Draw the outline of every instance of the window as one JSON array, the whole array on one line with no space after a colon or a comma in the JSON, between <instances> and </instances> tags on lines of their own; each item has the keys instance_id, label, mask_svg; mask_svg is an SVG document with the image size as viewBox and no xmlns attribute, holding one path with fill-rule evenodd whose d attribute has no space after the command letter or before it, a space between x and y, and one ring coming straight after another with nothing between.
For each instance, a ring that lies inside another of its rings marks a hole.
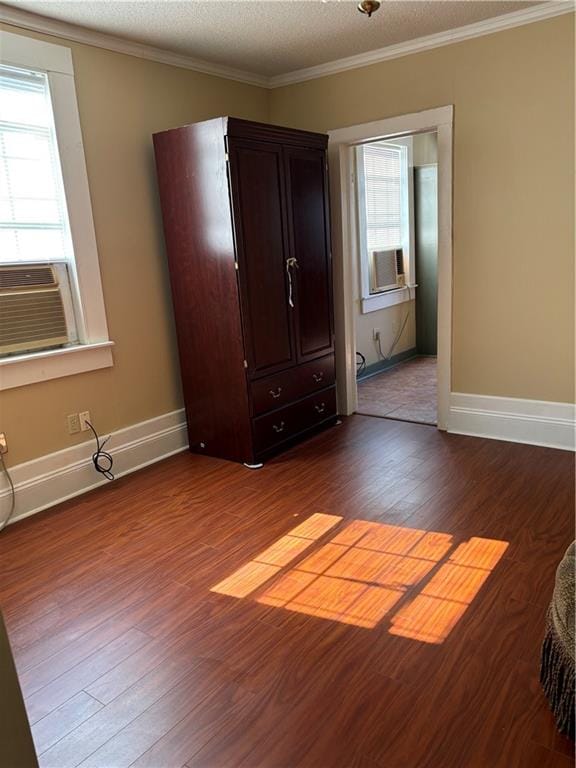
<instances>
[{"instance_id":1,"label":"window","mask_svg":"<svg viewBox=\"0 0 576 768\"><path fill-rule=\"evenodd\" d=\"M0 31L0 385L3 389L112 365L111 346L108 336L76 96L71 55L68 48L30 39L23 36Z\"/></svg>"},{"instance_id":2,"label":"window","mask_svg":"<svg viewBox=\"0 0 576 768\"><path fill-rule=\"evenodd\" d=\"M403 291L401 301L410 297L409 291L403 287L414 283L412 206L411 163L411 138L386 142L381 140L356 147L356 164L358 225L362 306L363 312L381 308L398 301L398 293ZM387 297L382 294L395 291L395 297Z\"/></svg>"},{"instance_id":3,"label":"window","mask_svg":"<svg viewBox=\"0 0 576 768\"><path fill-rule=\"evenodd\" d=\"M73 250L61 174L48 81L45 73L0 66L0 355L7 356L69 346L78 342L70 282L69 268L73 267Z\"/></svg>"},{"instance_id":4,"label":"window","mask_svg":"<svg viewBox=\"0 0 576 768\"><path fill-rule=\"evenodd\" d=\"M0 67L0 263L70 261L73 256L66 204L64 197L47 74L7 67Z\"/></svg>"},{"instance_id":5,"label":"window","mask_svg":"<svg viewBox=\"0 0 576 768\"><path fill-rule=\"evenodd\" d=\"M364 188L364 212L366 247L368 253L377 250L397 249L402 247L402 203L401 174L404 148L381 144L371 144L362 148Z\"/></svg>"}]
</instances>

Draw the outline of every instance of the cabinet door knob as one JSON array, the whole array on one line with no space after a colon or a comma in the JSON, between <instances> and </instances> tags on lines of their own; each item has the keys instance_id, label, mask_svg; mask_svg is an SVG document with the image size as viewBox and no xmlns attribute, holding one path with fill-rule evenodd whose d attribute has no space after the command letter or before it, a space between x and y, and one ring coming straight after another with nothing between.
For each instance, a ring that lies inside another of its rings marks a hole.
<instances>
[{"instance_id":1,"label":"cabinet door knob","mask_svg":"<svg viewBox=\"0 0 576 768\"><path fill-rule=\"evenodd\" d=\"M316 411L320 414L324 412L326 407L324 402L323 401L320 405L316 405L314 406Z\"/></svg>"},{"instance_id":2,"label":"cabinet door knob","mask_svg":"<svg viewBox=\"0 0 576 768\"><path fill-rule=\"evenodd\" d=\"M282 387L278 386L276 390L269 390L269 394L273 397L272 398L276 399L281 396L280 395L282 391Z\"/></svg>"},{"instance_id":3,"label":"cabinet door knob","mask_svg":"<svg viewBox=\"0 0 576 768\"><path fill-rule=\"evenodd\" d=\"M313 380L317 383L321 382L323 380L324 376L324 372L319 372L321 373L314 373L312 374Z\"/></svg>"},{"instance_id":4,"label":"cabinet door knob","mask_svg":"<svg viewBox=\"0 0 576 768\"><path fill-rule=\"evenodd\" d=\"M285 427L285 424L282 420L279 425L274 424L273 426L273 430L277 433L279 433L283 431Z\"/></svg>"}]
</instances>

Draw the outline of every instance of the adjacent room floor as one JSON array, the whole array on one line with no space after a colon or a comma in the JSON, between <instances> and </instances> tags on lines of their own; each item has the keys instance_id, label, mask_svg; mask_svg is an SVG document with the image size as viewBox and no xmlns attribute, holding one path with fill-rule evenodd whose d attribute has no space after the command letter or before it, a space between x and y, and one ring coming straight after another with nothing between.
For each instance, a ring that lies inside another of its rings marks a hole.
<instances>
[{"instance_id":1,"label":"adjacent room floor","mask_svg":"<svg viewBox=\"0 0 576 768\"><path fill-rule=\"evenodd\" d=\"M436 358L422 356L405 361L381 373L358 382L358 414L378 416L426 424L437 424L437 391Z\"/></svg>"},{"instance_id":2,"label":"adjacent room floor","mask_svg":"<svg viewBox=\"0 0 576 768\"><path fill-rule=\"evenodd\" d=\"M184 453L12 526L0 536L0 603L6 619L42 767L252 768L569 768L572 745L557 734L538 681L540 645L556 567L573 535L573 456L568 452L441 433L419 425L354 416L254 471L231 463Z\"/></svg>"}]
</instances>

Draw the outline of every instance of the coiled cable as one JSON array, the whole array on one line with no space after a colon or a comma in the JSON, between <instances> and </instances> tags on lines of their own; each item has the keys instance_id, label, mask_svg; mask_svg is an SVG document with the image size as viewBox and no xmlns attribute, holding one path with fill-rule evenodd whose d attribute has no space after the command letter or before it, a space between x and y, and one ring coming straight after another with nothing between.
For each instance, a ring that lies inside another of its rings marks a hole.
<instances>
[{"instance_id":1,"label":"coiled cable","mask_svg":"<svg viewBox=\"0 0 576 768\"><path fill-rule=\"evenodd\" d=\"M110 438L110 435L101 442L98 434L95 429L89 421L86 421L86 423L93 433L96 441L96 450L92 455L92 461L96 470L110 481L115 480L114 475L111 470L113 465L113 458L109 452L102 450Z\"/></svg>"}]
</instances>

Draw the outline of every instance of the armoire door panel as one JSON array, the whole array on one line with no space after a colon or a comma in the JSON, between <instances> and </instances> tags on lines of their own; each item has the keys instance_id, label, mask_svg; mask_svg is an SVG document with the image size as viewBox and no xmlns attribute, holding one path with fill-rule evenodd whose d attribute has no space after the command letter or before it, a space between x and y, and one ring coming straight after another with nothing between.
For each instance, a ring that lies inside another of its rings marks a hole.
<instances>
[{"instance_id":1,"label":"armoire door panel","mask_svg":"<svg viewBox=\"0 0 576 768\"><path fill-rule=\"evenodd\" d=\"M282 157L281 147L272 143L232 139L229 146L230 168L243 322L248 361L249 376L265 375L294 364L296 359L293 338L293 322L287 300L287 275L286 271L287 245Z\"/></svg>"},{"instance_id":2,"label":"armoire door panel","mask_svg":"<svg viewBox=\"0 0 576 768\"><path fill-rule=\"evenodd\" d=\"M302 362L333 351L332 292L326 169L325 153L319 150L284 147L290 244L290 255L297 259L297 265L293 270L295 281L296 341L298 362Z\"/></svg>"}]
</instances>

